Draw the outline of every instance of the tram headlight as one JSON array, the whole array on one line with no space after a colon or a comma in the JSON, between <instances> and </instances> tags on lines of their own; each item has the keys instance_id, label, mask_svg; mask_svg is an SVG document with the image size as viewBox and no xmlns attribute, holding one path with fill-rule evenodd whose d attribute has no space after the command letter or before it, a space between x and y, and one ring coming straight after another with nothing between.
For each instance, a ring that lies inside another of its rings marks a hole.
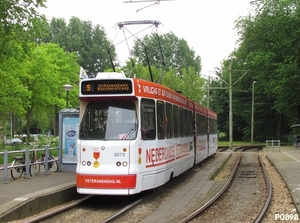
<instances>
[{"instance_id":1,"label":"tram headlight","mask_svg":"<svg viewBox=\"0 0 300 223\"><path fill-rule=\"evenodd\" d=\"M121 166L121 162L119 161L117 161L116 164L116 166L119 166L117 167Z\"/></svg>"},{"instance_id":2,"label":"tram headlight","mask_svg":"<svg viewBox=\"0 0 300 223\"><path fill-rule=\"evenodd\" d=\"M128 164L126 161L123 161L122 164L125 168Z\"/></svg>"}]
</instances>

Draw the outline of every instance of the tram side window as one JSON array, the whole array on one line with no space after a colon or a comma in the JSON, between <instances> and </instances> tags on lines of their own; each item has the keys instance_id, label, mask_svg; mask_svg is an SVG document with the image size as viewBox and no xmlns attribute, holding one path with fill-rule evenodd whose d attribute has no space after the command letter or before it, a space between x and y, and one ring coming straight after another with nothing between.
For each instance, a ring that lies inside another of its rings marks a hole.
<instances>
[{"instance_id":1,"label":"tram side window","mask_svg":"<svg viewBox=\"0 0 300 223\"><path fill-rule=\"evenodd\" d=\"M197 135L200 135L200 116L197 112L196 117L196 121Z\"/></svg>"},{"instance_id":2,"label":"tram side window","mask_svg":"<svg viewBox=\"0 0 300 223\"><path fill-rule=\"evenodd\" d=\"M190 111L188 111L187 119L188 127L188 136L192 136L193 134L193 125L192 112Z\"/></svg>"},{"instance_id":3,"label":"tram side window","mask_svg":"<svg viewBox=\"0 0 300 223\"><path fill-rule=\"evenodd\" d=\"M164 139L165 137L165 115L164 102L160 101L157 101L157 127L158 135L158 139Z\"/></svg>"},{"instance_id":4,"label":"tram side window","mask_svg":"<svg viewBox=\"0 0 300 223\"><path fill-rule=\"evenodd\" d=\"M207 133L207 123L206 123L207 121L206 116L205 116L201 114L200 113L198 117L199 125L197 131L199 136L200 135L206 135Z\"/></svg>"},{"instance_id":5,"label":"tram side window","mask_svg":"<svg viewBox=\"0 0 300 223\"><path fill-rule=\"evenodd\" d=\"M168 103L166 103L166 122L167 134L167 138L173 138L173 117L172 104Z\"/></svg>"},{"instance_id":6,"label":"tram side window","mask_svg":"<svg viewBox=\"0 0 300 223\"><path fill-rule=\"evenodd\" d=\"M179 110L178 106L175 106L174 104L173 109L174 125L174 138L178 138L179 136Z\"/></svg>"},{"instance_id":7,"label":"tram side window","mask_svg":"<svg viewBox=\"0 0 300 223\"><path fill-rule=\"evenodd\" d=\"M183 112L184 110L184 118L183 116L184 122L183 121L184 126L184 136L188 136L189 135L189 131L190 123L188 117L188 110L184 109Z\"/></svg>"},{"instance_id":8,"label":"tram side window","mask_svg":"<svg viewBox=\"0 0 300 223\"><path fill-rule=\"evenodd\" d=\"M209 121L210 129L210 133L212 134L216 134L217 132L217 124L216 126L217 122L215 119L211 119L210 117Z\"/></svg>"},{"instance_id":9,"label":"tram side window","mask_svg":"<svg viewBox=\"0 0 300 223\"><path fill-rule=\"evenodd\" d=\"M179 107L179 123L180 137L184 137L185 136L185 132L187 129L187 125L186 127L187 123L185 121L185 114L184 109Z\"/></svg>"},{"instance_id":10,"label":"tram side window","mask_svg":"<svg viewBox=\"0 0 300 223\"><path fill-rule=\"evenodd\" d=\"M146 99L142 99L141 102L141 130L142 138L145 140L151 140L156 138L156 134L155 115L155 105L154 100Z\"/></svg>"}]
</instances>

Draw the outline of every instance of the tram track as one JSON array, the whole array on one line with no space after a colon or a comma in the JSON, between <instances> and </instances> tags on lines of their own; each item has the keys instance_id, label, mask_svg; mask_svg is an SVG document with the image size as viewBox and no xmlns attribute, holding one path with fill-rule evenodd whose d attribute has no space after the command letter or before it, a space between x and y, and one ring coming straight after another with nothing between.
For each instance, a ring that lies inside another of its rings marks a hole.
<instances>
[{"instance_id":1,"label":"tram track","mask_svg":"<svg viewBox=\"0 0 300 223\"><path fill-rule=\"evenodd\" d=\"M53 209L54 210L49 210L37 216L32 216L30 219L26 220L26 223L44 222L67 222L71 220L74 222L86 222L91 220L97 219L97 222L106 223L111 222L117 219L121 216L128 211L133 208L145 199L150 193L140 193L142 194L132 196L128 199L123 199L122 196L101 196L91 195L67 204L62 205ZM120 203L114 208L113 202ZM106 200L111 198L110 203ZM80 211L80 214L73 214Z\"/></svg>"},{"instance_id":2,"label":"tram track","mask_svg":"<svg viewBox=\"0 0 300 223\"><path fill-rule=\"evenodd\" d=\"M123 218L128 219L128 215L132 215L132 213L136 213L134 219L130 219L129 222L139 222L135 219L142 219L151 213L159 206L161 201L172 195L179 188L188 182L195 172L195 170L189 170L187 173L176 178L167 184L154 190L155 191L150 190L143 198L137 195L129 196L118 196L89 196L83 199L58 206L34 216L29 217L25 219L13 221L12 223L29 222L64 222L68 221L79 222L87 222L87 219L95 219L99 222L125 222ZM138 197L131 202L128 202L119 208L113 206L121 206L108 204L107 200L109 199L111 203L117 203L124 202L121 200L127 200L131 197ZM209 158L200 164L202 166L213 160L213 158Z\"/></svg>"},{"instance_id":3,"label":"tram track","mask_svg":"<svg viewBox=\"0 0 300 223\"><path fill-rule=\"evenodd\" d=\"M65 204L58 208L55 208L52 210L44 212L41 214L37 216L30 219L31 220L25 221L28 223L33 223L40 222L44 220L52 217L59 214L67 211L77 206L78 206L84 202L92 197L90 194L89 196L87 196L75 201L70 202L72 203Z\"/></svg>"},{"instance_id":4,"label":"tram track","mask_svg":"<svg viewBox=\"0 0 300 223\"><path fill-rule=\"evenodd\" d=\"M261 157L258 153L255 153L257 157L257 164L248 163L247 161L241 164L241 160L244 159L253 161L253 152L244 153L245 149L258 150L253 147L251 148L240 148L239 156L226 183L223 188L219 191L217 195L198 209L179 222L183 223L188 222L221 222L236 221L241 222L245 221L250 222L261 222L266 212L271 200L272 190L272 185L266 169ZM263 203L260 199L253 199L250 204L247 204L247 199L237 202L239 206L237 210L231 210L236 206L230 205L234 199L232 199L237 191L243 191L244 195L248 193L248 200L254 196L249 195L249 185L246 179L243 184L238 179L242 178L250 179L258 179L249 183L254 187L263 184L261 180L265 181L265 185L261 189L265 188L266 193L265 194L258 191L254 191L250 193L264 194ZM232 208L226 208L226 213L220 215L212 214L218 210L230 206ZM258 166L260 166L263 177L259 177L259 173ZM249 206L256 207L260 207L259 209L255 208L249 211ZM244 210L248 210L248 215L243 215ZM236 216L241 216L241 218L236 219ZM227 212L234 212L232 215ZM212 221L211 216L215 219ZM230 218L235 215L234 219ZM245 157L250 156L250 159ZM244 217L247 216L247 219Z\"/></svg>"},{"instance_id":5,"label":"tram track","mask_svg":"<svg viewBox=\"0 0 300 223\"><path fill-rule=\"evenodd\" d=\"M124 197L118 200L117 196L99 196L95 199L91 201L87 200L88 205L74 207L69 211L60 214L54 218L39 222L86 222L90 221L103 222L141 222L161 205L163 201L174 195L178 189L188 182L193 176L193 172L198 171L195 169L188 172L184 175L174 179L175 180L158 189L153 193L139 201L140 197L125 204L123 202L122 207L118 204L124 200ZM239 193L243 194L249 190L249 186L255 187L262 183L253 184L248 182L248 187L243 189L241 185L233 187L231 183L220 198L214 199L217 195L212 196L211 200L203 205L199 206L199 210L204 209L197 214L191 213L195 215L187 220L187 214L181 218L177 218L173 222L234 222L239 220L233 220L226 217L237 215L242 216L241 210L234 210L233 206L230 206L230 202L238 203L249 200L250 204L246 205L247 215L246 219L239 221L256 222L273 222L274 218L274 212L272 209L278 210L277 205L274 209L272 207L276 202L277 195L271 196L267 189L257 189L246 197L242 197ZM268 171L260 170L255 171L258 177L266 174L272 167L266 158L263 153L257 153L253 147L252 149L245 152L232 152L232 155L228 162L224 165L223 169L227 171L222 178L222 173L217 174L214 180L229 181L227 179L229 175L233 175L233 183L239 179L243 179L247 182L249 178L239 178L238 175L241 171L238 166L234 174L227 172L232 172L236 165L241 162L237 160L238 155L257 156L257 167L263 168L266 164ZM280 187L281 192L278 206L282 204L283 187L274 182L273 187L276 193L276 188ZM253 198L262 197L264 201L260 201L260 206L252 201ZM123 208L135 202L137 203L130 208ZM272 196L272 202L271 207L267 208L271 198ZM202 169L205 166L205 162L197 168ZM248 163L250 173L254 168ZM256 159L250 158L244 158L250 162ZM226 210L227 214L221 213L221 209ZM271 174L273 184L274 175L279 173ZM262 157L264 164L258 164L260 162ZM290 202L287 198L287 206L290 206ZM285 196L290 196L287 191ZM28 222L38 222L36 221L25 221ZM243 171L248 171L244 167ZM218 215L222 219L218 220ZM251 217L248 216L251 211ZM107 199L111 200L109 203ZM87 216L82 218L80 216ZM263 181L268 181L264 179ZM271 187L269 183L269 188Z\"/></svg>"}]
</instances>

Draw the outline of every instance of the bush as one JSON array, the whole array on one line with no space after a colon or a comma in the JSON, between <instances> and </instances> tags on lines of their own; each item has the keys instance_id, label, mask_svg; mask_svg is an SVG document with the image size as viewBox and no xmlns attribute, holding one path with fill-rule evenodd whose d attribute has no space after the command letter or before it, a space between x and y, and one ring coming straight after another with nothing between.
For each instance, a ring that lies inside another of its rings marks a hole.
<instances>
[{"instance_id":1,"label":"bush","mask_svg":"<svg viewBox=\"0 0 300 223\"><path fill-rule=\"evenodd\" d=\"M225 133L223 132L219 132L218 136L218 140L222 141L227 140L227 137Z\"/></svg>"}]
</instances>

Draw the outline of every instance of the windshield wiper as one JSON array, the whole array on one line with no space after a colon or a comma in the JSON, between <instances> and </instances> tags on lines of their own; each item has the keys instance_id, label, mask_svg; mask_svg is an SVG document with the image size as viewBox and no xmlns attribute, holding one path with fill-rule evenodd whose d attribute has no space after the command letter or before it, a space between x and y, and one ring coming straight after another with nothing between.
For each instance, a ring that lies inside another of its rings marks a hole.
<instances>
[{"instance_id":1,"label":"windshield wiper","mask_svg":"<svg viewBox=\"0 0 300 223\"><path fill-rule=\"evenodd\" d=\"M133 132L137 130L137 123L133 124L130 128L124 135L121 139L121 140L128 139L129 139L129 137Z\"/></svg>"}]
</instances>

